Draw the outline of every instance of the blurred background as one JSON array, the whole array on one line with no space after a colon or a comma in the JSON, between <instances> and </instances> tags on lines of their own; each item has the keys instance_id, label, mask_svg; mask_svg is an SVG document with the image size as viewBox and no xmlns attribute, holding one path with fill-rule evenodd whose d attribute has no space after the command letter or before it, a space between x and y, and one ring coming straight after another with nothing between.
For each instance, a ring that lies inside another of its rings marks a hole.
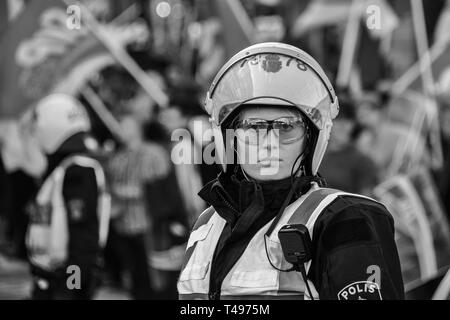
<instances>
[{"instance_id":1,"label":"blurred background","mask_svg":"<svg viewBox=\"0 0 450 320\"><path fill-rule=\"evenodd\" d=\"M227 59L250 44L268 41L280 41L300 47L317 59L335 85L341 105L341 113L335 122L329 148L319 171L331 187L372 196L386 205L394 217L397 242L408 299L450 299L450 235L450 46L450 1L392 0L130 0L81 0L73 9L71 1L0 0L0 299L28 299L31 283L25 241L29 217L27 211L42 182L42 156L38 154L24 131L32 106L56 91L75 97L88 111L96 144L96 154L104 166L113 200L109 237L104 253L97 299L134 299L141 294L154 299L176 299L176 283L188 231L197 217L208 206L196 195L203 185L216 177L220 169L214 164L174 164L171 159L173 129L184 128L192 133L192 141L186 141L193 152L201 154L211 142L193 129L193 121L202 121L208 128L208 119L202 108L204 96L215 74ZM143 197L131 203L119 190L124 183L136 186ZM130 265L130 261L145 261L147 278ZM136 283L148 278L142 288L136 288Z\"/></svg>"}]
</instances>

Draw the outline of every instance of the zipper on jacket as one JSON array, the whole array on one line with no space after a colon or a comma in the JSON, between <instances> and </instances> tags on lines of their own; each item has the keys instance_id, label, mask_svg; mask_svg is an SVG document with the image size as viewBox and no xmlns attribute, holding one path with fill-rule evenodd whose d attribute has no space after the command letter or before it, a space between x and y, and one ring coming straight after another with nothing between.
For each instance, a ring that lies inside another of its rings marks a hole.
<instances>
[{"instance_id":1,"label":"zipper on jacket","mask_svg":"<svg viewBox=\"0 0 450 320\"><path fill-rule=\"evenodd\" d=\"M224 202L227 207L231 210L238 215L240 214L238 210L236 210L220 191L219 190L218 194L223 202Z\"/></svg>"},{"instance_id":2,"label":"zipper on jacket","mask_svg":"<svg viewBox=\"0 0 450 320\"><path fill-rule=\"evenodd\" d=\"M208 296L209 300L220 300L221 291L221 287L223 282L223 280L218 283L210 280L209 291ZM228 209L229 209L234 213L238 215L239 215L239 211L237 211L234 207L219 190L218 189L218 194L221 199ZM214 253L213 256L213 260L211 264L211 275L212 273L212 269L214 265L214 258L216 257L216 253Z\"/></svg>"}]
</instances>

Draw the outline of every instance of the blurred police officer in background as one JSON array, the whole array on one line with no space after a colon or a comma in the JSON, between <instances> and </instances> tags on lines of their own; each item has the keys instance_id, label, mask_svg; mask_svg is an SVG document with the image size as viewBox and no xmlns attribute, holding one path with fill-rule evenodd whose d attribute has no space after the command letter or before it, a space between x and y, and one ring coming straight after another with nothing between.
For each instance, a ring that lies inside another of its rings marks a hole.
<instances>
[{"instance_id":1,"label":"blurred police officer in background","mask_svg":"<svg viewBox=\"0 0 450 320\"><path fill-rule=\"evenodd\" d=\"M86 110L71 96L60 94L53 94L40 101L34 109L34 130L39 146L47 157L47 168L34 204L30 211L30 223L26 239L33 278L33 299L90 299L94 292L101 249L106 241L109 219L109 198L105 188L105 180L103 170L99 162L91 156L96 147L96 141L89 135L90 123Z\"/></svg>"},{"instance_id":2,"label":"blurred police officer in background","mask_svg":"<svg viewBox=\"0 0 450 320\"><path fill-rule=\"evenodd\" d=\"M178 283L179 299L311 299L404 299L404 291L397 250L394 240L394 223L390 214L383 205L367 197L324 187L325 183L317 173L329 139L333 120L339 113L338 101L333 88L322 69L313 58L298 48L280 43L263 43L245 49L229 60L215 78L207 95L205 107L210 116L215 136L216 153L224 171L216 179L206 185L199 194L211 207L202 213L193 227L188 243L183 266ZM279 236L280 229L286 225L304 225L312 239L311 248L312 259L303 265L307 271L301 275L283 256L284 249Z\"/></svg>"}]
</instances>

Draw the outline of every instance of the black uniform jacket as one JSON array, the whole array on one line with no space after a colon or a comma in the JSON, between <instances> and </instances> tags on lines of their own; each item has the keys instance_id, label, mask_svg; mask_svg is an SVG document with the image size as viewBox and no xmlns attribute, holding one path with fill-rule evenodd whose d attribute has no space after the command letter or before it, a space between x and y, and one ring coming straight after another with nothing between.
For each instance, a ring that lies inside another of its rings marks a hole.
<instances>
[{"instance_id":1,"label":"black uniform jacket","mask_svg":"<svg viewBox=\"0 0 450 320\"><path fill-rule=\"evenodd\" d=\"M338 196L321 214L316 221L313 231L312 248L313 255L308 277L313 283L321 299L337 299L341 300L364 299L404 299L404 290L398 253L394 239L394 224L392 216L382 204L371 200L349 196ZM247 181L236 174L222 174L215 180L206 185L199 194L205 201L212 205L217 213L227 221L216 247L211 267L210 290L209 295L210 299L219 299L222 281L237 261L256 232L274 218L278 213L292 185L291 178L266 184ZM296 194L291 203L308 190L316 177L301 177L297 183ZM201 216L200 220L208 219Z\"/></svg>"},{"instance_id":2,"label":"black uniform jacket","mask_svg":"<svg viewBox=\"0 0 450 320\"><path fill-rule=\"evenodd\" d=\"M67 211L69 227L69 239L68 258L66 264L60 270L50 273L35 266L32 266L32 271L34 275L40 276L61 284L62 288L65 288L66 279L69 275L67 267L72 266L76 266L80 268L81 280L81 291L87 295L92 290L95 283L95 276L98 272L99 266L100 251L99 242L99 224L97 212L98 198L98 188L94 168L86 167L75 165L71 165L66 170L63 183L63 199ZM48 168L43 180L44 181L62 161L73 155L78 155L89 156L89 152L85 145L84 140L86 136L83 132L73 136L63 143L59 149L54 153L48 156Z\"/></svg>"}]
</instances>

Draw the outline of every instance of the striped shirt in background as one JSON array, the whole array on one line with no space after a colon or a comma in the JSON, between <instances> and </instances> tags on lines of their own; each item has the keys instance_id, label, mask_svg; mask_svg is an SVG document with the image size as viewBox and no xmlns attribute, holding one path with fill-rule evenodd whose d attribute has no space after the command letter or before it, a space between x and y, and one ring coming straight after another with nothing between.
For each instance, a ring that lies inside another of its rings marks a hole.
<instances>
[{"instance_id":1,"label":"striped shirt in background","mask_svg":"<svg viewBox=\"0 0 450 320\"><path fill-rule=\"evenodd\" d=\"M144 184L158 179L163 178L169 174L171 168L169 155L165 149L157 144L149 143L144 143L136 149L125 149L120 151L113 156L108 163L107 168L111 184L111 191L113 199L112 205L113 217L113 227L120 233L126 235L133 235L145 233L149 229L150 223L145 201L144 196Z\"/></svg>"}]
</instances>

